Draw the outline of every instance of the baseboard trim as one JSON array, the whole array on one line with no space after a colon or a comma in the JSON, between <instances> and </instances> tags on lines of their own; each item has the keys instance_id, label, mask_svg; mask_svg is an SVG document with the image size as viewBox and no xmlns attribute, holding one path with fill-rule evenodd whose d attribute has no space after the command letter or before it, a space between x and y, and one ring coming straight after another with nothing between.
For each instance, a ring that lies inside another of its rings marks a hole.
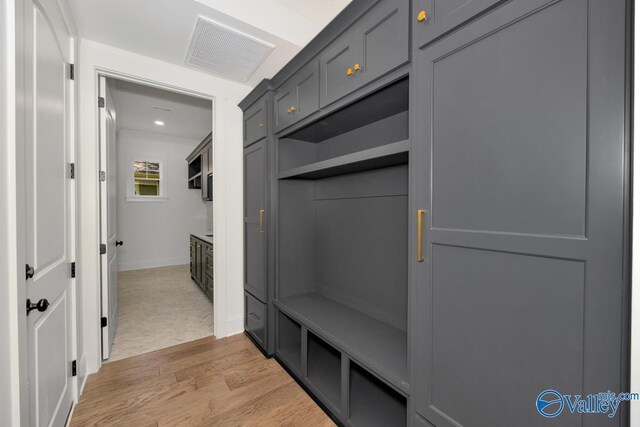
<instances>
[{"instance_id":1,"label":"baseboard trim","mask_svg":"<svg viewBox=\"0 0 640 427\"><path fill-rule=\"evenodd\" d=\"M164 267L182 265L188 265L190 262L188 255L187 257L172 258L152 260L146 260L129 262L125 262L119 263L118 268L118 272L143 269Z\"/></svg>"}]
</instances>

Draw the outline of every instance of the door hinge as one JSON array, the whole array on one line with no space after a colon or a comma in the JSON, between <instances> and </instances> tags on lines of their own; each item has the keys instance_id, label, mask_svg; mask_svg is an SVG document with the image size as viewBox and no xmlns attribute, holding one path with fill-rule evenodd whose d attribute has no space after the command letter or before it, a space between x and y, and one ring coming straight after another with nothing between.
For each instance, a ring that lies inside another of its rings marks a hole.
<instances>
[{"instance_id":1,"label":"door hinge","mask_svg":"<svg viewBox=\"0 0 640 427\"><path fill-rule=\"evenodd\" d=\"M69 76L70 80L75 80L75 65L71 63L70 65L69 63Z\"/></svg>"},{"instance_id":2,"label":"door hinge","mask_svg":"<svg viewBox=\"0 0 640 427\"><path fill-rule=\"evenodd\" d=\"M71 278L76 278L76 264L77 263L73 262L71 264Z\"/></svg>"},{"instance_id":3,"label":"door hinge","mask_svg":"<svg viewBox=\"0 0 640 427\"><path fill-rule=\"evenodd\" d=\"M105 99L103 97L99 97L98 100L98 104L99 108L104 108L105 106Z\"/></svg>"},{"instance_id":4,"label":"door hinge","mask_svg":"<svg viewBox=\"0 0 640 427\"><path fill-rule=\"evenodd\" d=\"M99 174L99 181L102 182L106 181L106 172L104 171L100 171Z\"/></svg>"},{"instance_id":5,"label":"door hinge","mask_svg":"<svg viewBox=\"0 0 640 427\"><path fill-rule=\"evenodd\" d=\"M101 326L102 328L106 327L108 323L107 318L108 317L102 317L101 320Z\"/></svg>"},{"instance_id":6,"label":"door hinge","mask_svg":"<svg viewBox=\"0 0 640 427\"><path fill-rule=\"evenodd\" d=\"M33 278L35 272L33 267L28 264L26 264L26 278L27 280Z\"/></svg>"},{"instance_id":7,"label":"door hinge","mask_svg":"<svg viewBox=\"0 0 640 427\"><path fill-rule=\"evenodd\" d=\"M75 179L75 163L70 163L69 167L70 179Z\"/></svg>"},{"instance_id":8,"label":"door hinge","mask_svg":"<svg viewBox=\"0 0 640 427\"><path fill-rule=\"evenodd\" d=\"M107 253L107 248L106 244L102 243L101 245L100 243L100 254L103 255Z\"/></svg>"},{"instance_id":9,"label":"door hinge","mask_svg":"<svg viewBox=\"0 0 640 427\"><path fill-rule=\"evenodd\" d=\"M75 360L73 360L71 364L71 369L72 377L78 376L77 375L77 361Z\"/></svg>"}]
</instances>

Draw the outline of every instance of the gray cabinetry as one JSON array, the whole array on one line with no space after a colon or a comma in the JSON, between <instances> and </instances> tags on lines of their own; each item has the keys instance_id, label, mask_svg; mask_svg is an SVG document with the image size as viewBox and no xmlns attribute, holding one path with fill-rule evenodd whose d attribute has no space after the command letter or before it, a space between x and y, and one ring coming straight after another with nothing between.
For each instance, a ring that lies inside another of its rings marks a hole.
<instances>
[{"instance_id":1,"label":"gray cabinetry","mask_svg":"<svg viewBox=\"0 0 640 427\"><path fill-rule=\"evenodd\" d=\"M475 16L485 11L492 6L499 3L504 2L504 0L413 0L413 13L412 21L414 25L415 42L417 47L421 47L454 29Z\"/></svg>"},{"instance_id":2,"label":"gray cabinetry","mask_svg":"<svg viewBox=\"0 0 640 427\"><path fill-rule=\"evenodd\" d=\"M347 94L380 77L409 61L409 1L381 0L320 55L320 103L323 107L343 97Z\"/></svg>"},{"instance_id":3,"label":"gray cabinetry","mask_svg":"<svg viewBox=\"0 0 640 427\"><path fill-rule=\"evenodd\" d=\"M198 238L192 235L190 238L190 267L191 277L209 298L213 299L213 288L214 284L213 277L213 245Z\"/></svg>"},{"instance_id":4,"label":"gray cabinetry","mask_svg":"<svg viewBox=\"0 0 640 427\"><path fill-rule=\"evenodd\" d=\"M209 185L208 178L213 172L213 160L212 137L212 132L203 139L203 140L186 159L188 166L188 188L193 189L200 189L202 200L210 201L212 193L208 187Z\"/></svg>"},{"instance_id":5,"label":"gray cabinetry","mask_svg":"<svg viewBox=\"0 0 640 427\"><path fill-rule=\"evenodd\" d=\"M245 281L244 288L263 303L267 303L267 266L266 251L267 247L266 218L269 213L266 209L267 193L267 142L263 140L245 149L244 154L245 212L244 225L245 243L244 247L245 253L245 266L244 273Z\"/></svg>"},{"instance_id":6,"label":"gray cabinetry","mask_svg":"<svg viewBox=\"0 0 640 427\"><path fill-rule=\"evenodd\" d=\"M416 209L424 209L422 234L425 262L416 263L412 358L416 375L411 384L418 415L434 426L537 426L546 421L535 409L536 396L549 387L563 394L579 394L591 390L628 388L624 365L626 342L623 300L625 296L624 265L625 208L624 49L613 48L624 44L624 2L571 0L553 1L516 0L506 4L420 51L415 58L415 87L418 94L416 157ZM566 410L553 421L564 426L597 425L626 425L624 412L612 418L588 419ZM496 402L509 410L489 411Z\"/></svg>"},{"instance_id":7,"label":"gray cabinetry","mask_svg":"<svg viewBox=\"0 0 640 427\"><path fill-rule=\"evenodd\" d=\"M315 58L307 65L301 69L293 76L275 93L274 98L275 124L274 131L277 132L303 119L318 110L318 99L319 95L318 76L318 63Z\"/></svg>"},{"instance_id":8,"label":"gray cabinetry","mask_svg":"<svg viewBox=\"0 0 640 427\"><path fill-rule=\"evenodd\" d=\"M244 145L245 147L267 136L268 112L268 104L266 100L258 102L244 113L244 120L243 118L244 126Z\"/></svg>"}]
</instances>

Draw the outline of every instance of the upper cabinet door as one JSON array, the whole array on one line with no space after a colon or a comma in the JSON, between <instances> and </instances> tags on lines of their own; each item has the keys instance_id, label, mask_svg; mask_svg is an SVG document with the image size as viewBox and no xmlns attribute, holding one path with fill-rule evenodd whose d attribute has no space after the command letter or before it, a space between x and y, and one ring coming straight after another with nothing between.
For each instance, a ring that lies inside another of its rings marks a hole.
<instances>
[{"instance_id":1,"label":"upper cabinet door","mask_svg":"<svg viewBox=\"0 0 640 427\"><path fill-rule=\"evenodd\" d=\"M421 47L477 15L494 5L505 0L413 0L414 4L414 14L413 18L415 39L417 47Z\"/></svg>"},{"instance_id":2,"label":"upper cabinet door","mask_svg":"<svg viewBox=\"0 0 640 427\"><path fill-rule=\"evenodd\" d=\"M318 64L317 60L313 60L297 72L276 92L274 102L276 114L276 122L273 130L277 132L303 119L318 110L319 87L318 82Z\"/></svg>"},{"instance_id":3,"label":"upper cabinet door","mask_svg":"<svg viewBox=\"0 0 640 427\"><path fill-rule=\"evenodd\" d=\"M267 136L267 119L268 115L267 112L268 104L266 100L259 101L253 106L245 111L244 116L244 145L245 147Z\"/></svg>"},{"instance_id":4,"label":"upper cabinet door","mask_svg":"<svg viewBox=\"0 0 640 427\"><path fill-rule=\"evenodd\" d=\"M401 66L409 61L409 0L396 1L384 0L377 3L344 34L337 38L320 56L321 95L320 100L323 107L341 98L349 93Z\"/></svg>"}]
</instances>

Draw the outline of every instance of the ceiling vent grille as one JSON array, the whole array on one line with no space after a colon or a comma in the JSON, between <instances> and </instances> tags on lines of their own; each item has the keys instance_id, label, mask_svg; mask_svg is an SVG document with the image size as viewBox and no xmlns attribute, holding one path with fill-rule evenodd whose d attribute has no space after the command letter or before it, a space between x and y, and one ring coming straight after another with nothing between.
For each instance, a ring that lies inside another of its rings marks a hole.
<instances>
[{"instance_id":1,"label":"ceiling vent grille","mask_svg":"<svg viewBox=\"0 0 640 427\"><path fill-rule=\"evenodd\" d=\"M246 82L253 74L274 49L273 45L241 32L200 16L197 21L186 59L186 63L241 82Z\"/></svg>"}]
</instances>

